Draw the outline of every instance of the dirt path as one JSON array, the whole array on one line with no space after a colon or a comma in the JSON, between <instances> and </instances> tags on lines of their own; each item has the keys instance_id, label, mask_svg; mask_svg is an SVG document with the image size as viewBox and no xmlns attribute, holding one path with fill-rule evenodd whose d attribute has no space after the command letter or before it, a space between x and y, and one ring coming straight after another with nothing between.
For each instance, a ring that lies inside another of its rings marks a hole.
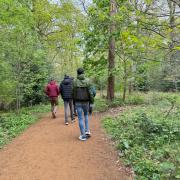
<instances>
[{"instance_id":1,"label":"dirt path","mask_svg":"<svg viewBox=\"0 0 180 180\"><path fill-rule=\"evenodd\" d=\"M33 125L11 143L1 150L0 151L0 180L127 180L131 179L123 169L119 168L116 162L117 158L116 154L113 149L108 143L100 127L100 120L96 117L90 117L90 125L92 132L92 137L87 141L83 142L78 140L79 130L77 120L74 124L64 125L63 109L60 109L56 119L51 119L49 114L37 123Z\"/></svg>"}]
</instances>

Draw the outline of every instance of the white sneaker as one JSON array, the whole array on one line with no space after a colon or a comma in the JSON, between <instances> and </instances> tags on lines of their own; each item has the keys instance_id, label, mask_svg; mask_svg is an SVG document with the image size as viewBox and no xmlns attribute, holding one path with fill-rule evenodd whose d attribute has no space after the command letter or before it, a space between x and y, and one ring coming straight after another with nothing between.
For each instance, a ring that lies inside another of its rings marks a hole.
<instances>
[{"instance_id":1,"label":"white sneaker","mask_svg":"<svg viewBox=\"0 0 180 180\"><path fill-rule=\"evenodd\" d=\"M84 141L88 140L87 139L86 136L82 135L80 135L79 138L79 140Z\"/></svg>"},{"instance_id":2,"label":"white sneaker","mask_svg":"<svg viewBox=\"0 0 180 180\"><path fill-rule=\"evenodd\" d=\"M66 122L65 125L68 125L70 123Z\"/></svg>"},{"instance_id":3,"label":"white sneaker","mask_svg":"<svg viewBox=\"0 0 180 180\"><path fill-rule=\"evenodd\" d=\"M87 137L90 137L91 135L90 131L86 131L85 134Z\"/></svg>"}]
</instances>

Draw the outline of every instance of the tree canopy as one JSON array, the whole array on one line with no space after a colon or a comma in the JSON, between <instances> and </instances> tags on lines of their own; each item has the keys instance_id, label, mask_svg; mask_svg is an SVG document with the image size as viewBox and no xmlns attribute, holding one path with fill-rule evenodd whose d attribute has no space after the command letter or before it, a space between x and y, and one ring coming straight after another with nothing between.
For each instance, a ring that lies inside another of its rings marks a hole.
<instances>
[{"instance_id":1,"label":"tree canopy","mask_svg":"<svg viewBox=\"0 0 180 180\"><path fill-rule=\"evenodd\" d=\"M50 77L55 77L58 82L62 79L65 73L75 77L76 73L76 68L82 66L86 69L86 74L92 78L98 89L102 89L107 88L107 96L111 101L114 97L114 91L122 91L124 101L127 95L127 89L130 93L134 90L147 91L153 89L167 91L171 90L178 91L180 87L180 78L179 74L180 60L179 62L180 48L179 26L180 5L178 1L174 0L116 0L89 1L85 0L75 1L71 0L69 1L59 0L55 1L45 0L0 0L0 51L1 93L0 100L1 106L15 106L19 109L21 105L26 105L39 103L44 100L43 89L45 84Z\"/></svg>"}]
</instances>

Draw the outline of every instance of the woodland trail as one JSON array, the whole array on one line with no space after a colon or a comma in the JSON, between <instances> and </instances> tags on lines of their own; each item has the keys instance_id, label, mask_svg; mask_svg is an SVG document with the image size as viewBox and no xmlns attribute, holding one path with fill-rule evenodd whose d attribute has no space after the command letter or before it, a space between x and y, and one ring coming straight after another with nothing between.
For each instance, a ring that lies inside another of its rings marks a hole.
<instances>
[{"instance_id":1,"label":"woodland trail","mask_svg":"<svg viewBox=\"0 0 180 180\"><path fill-rule=\"evenodd\" d=\"M132 179L121 165L117 163L117 154L109 143L101 127L99 115L90 117L90 126L92 134L91 138L84 142L78 140L79 132L77 117L76 122L67 126L64 125L64 117L63 109L60 107L56 119L52 119L49 114L48 114L38 122L30 127L25 132L15 139L8 145L3 148L0 152L0 180L128 180Z\"/></svg>"}]
</instances>

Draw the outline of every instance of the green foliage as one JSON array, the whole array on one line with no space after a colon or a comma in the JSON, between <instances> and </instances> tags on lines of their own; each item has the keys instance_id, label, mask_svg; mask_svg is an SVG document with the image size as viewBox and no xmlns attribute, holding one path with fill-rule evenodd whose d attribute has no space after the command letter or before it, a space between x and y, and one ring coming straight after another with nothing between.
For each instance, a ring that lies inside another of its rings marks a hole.
<instances>
[{"instance_id":1,"label":"green foliage","mask_svg":"<svg viewBox=\"0 0 180 180\"><path fill-rule=\"evenodd\" d=\"M50 107L46 105L39 105L41 106L36 106L29 108L23 108L20 114L10 113L5 113L0 115L0 148L7 143L13 138L20 134L21 133L32 124L36 122L38 120L40 113L46 112L49 111Z\"/></svg>"},{"instance_id":2,"label":"green foliage","mask_svg":"<svg viewBox=\"0 0 180 180\"><path fill-rule=\"evenodd\" d=\"M137 89L140 91L144 91L144 92L149 90L149 85L147 75L147 70L148 66L142 65L140 66L139 66L138 70L137 68L136 79L135 77Z\"/></svg>"},{"instance_id":3,"label":"green foliage","mask_svg":"<svg viewBox=\"0 0 180 180\"><path fill-rule=\"evenodd\" d=\"M0 22L1 26L0 31L0 77L1 83L0 87L1 91L0 101L1 109L4 107L12 107L16 104L18 109L22 106L34 105L44 101L44 94L43 92L44 86L47 82L49 76L53 76L59 80L60 80L60 76L64 75L65 72L73 75L77 72L72 73L72 67L74 71L78 65L82 55L82 49L78 43L80 39L81 29L83 29L85 25L83 15L77 7L70 1L66 2L62 0L61 5L51 1L45 0L29 1L7 0L0 0Z\"/></svg>"},{"instance_id":4,"label":"green foliage","mask_svg":"<svg viewBox=\"0 0 180 180\"><path fill-rule=\"evenodd\" d=\"M103 112L107 110L108 108L108 103L106 99L99 98L95 98L95 107L94 111Z\"/></svg>"},{"instance_id":5,"label":"green foliage","mask_svg":"<svg viewBox=\"0 0 180 180\"><path fill-rule=\"evenodd\" d=\"M7 64L9 63L3 62L0 58L0 83L1 81L0 86L1 91L0 98L0 102L5 103L5 102L8 103L12 102L14 98L14 90L16 86L15 82L12 81L12 74L11 67Z\"/></svg>"},{"instance_id":6,"label":"green foliage","mask_svg":"<svg viewBox=\"0 0 180 180\"><path fill-rule=\"evenodd\" d=\"M124 103L122 98L114 98L113 101L112 101L108 103L109 107L116 107L125 105L125 103Z\"/></svg>"},{"instance_id":7,"label":"green foliage","mask_svg":"<svg viewBox=\"0 0 180 180\"><path fill-rule=\"evenodd\" d=\"M84 65L89 73L96 72L93 77L99 77L99 73L105 79L107 80L107 71L108 67L106 63L108 58L108 42L110 37L115 37L116 44L115 47L116 51L115 56L115 66L113 73L121 84L124 89L124 95L126 92L130 83L134 90L146 91L154 89L156 90L171 91L179 91L179 65L178 61L179 53L178 41L176 37L179 33L179 21L177 17L178 7L171 4L176 4L173 2L169 3L166 0L163 4L161 1L158 5L151 0L147 0L142 2L121 0L117 0L118 11L114 17L109 17L110 6L109 1L105 0L101 2L95 0L88 12L88 19L87 28L84 32L84 37L82 42L85 47L85 57ZM171 17L167 13L168 18L162 18L163 9L167 9L167 11L172 12ZM109 28L112 22L114 22L116 26L113 34L109 33Z\"/></svg>"},{"instance_id":8,"label":"green foliage","mask_svg":"<svg viewBox=\"0 0 180 180\"><path fill-rule=\"evenodd\" d=\"M95 111L101 112L105 111L109 108L117 107L119 106L136 105L140 105L145 103L145 98L141 95L142 96L138 95L131 95L133 96L128 96L127 100L124 102L122 98L115 98L111 101L106 100L108 99L99 98L95 98Z\"/></svg>"},{"instance_id":9,"label":"green foliage","mask_svg":"<svg viewBox=\"0 0 180 180\"><path fill-rule=\"evenodd\" d=\"M107 131L111 136L117 143L117 147L126 165L132 166L134 170L136 175L136 179L178 179L179 176L178 171L179 173L180 142L180 128L179 115L180 99L176 96L169 94L168 97L166 93L166 98L160 98L152 105L141 106L128 110L124 112L119 116L115 118L108 117L104 119L103 124ZM171 108L172 103L176 105L166 118L165 116ZM161 97L163 95L159 94Z\"/></svg>"},{"instance_id":10,"label":"green foliage","mask_svg":"<svg viewBox=\"0 0 180 180\"><path fill-rule=\"evenodd\" d=\"M140 105L145 103L145 100L143 96L139 94L140 95L136 94L138 95L134 94L133 95L129 95L126 100L125 103L127 105Z\"/></svg>"},{"instance_id":11,"label":"green foliage","mask_svg":"<svg viewBox=\"0 0 180 180\"><path fill-rule=\"evenodd\" d=\"M42 89L45 82L47 78L48 72L48 68L46 59L46 49L44 45L42 45L39 39L38 34L34 27L34 20L32 11L30 11L29 6L24 5L24 2L14 1L0 1L0 16L5 17L0 19L0 23L2 24L0 32L1 46L0 54L0 58L1 66L3 66L2 72L3 76L2 83L3 88L7 90L6 92L7 96L12 97L8 102L4 95L1 98L1 102L8 105L9 103L13 104L15 100L27 106L30 100L33 105L42 101L43 93Z\"/></svg>"}]
</instances>

